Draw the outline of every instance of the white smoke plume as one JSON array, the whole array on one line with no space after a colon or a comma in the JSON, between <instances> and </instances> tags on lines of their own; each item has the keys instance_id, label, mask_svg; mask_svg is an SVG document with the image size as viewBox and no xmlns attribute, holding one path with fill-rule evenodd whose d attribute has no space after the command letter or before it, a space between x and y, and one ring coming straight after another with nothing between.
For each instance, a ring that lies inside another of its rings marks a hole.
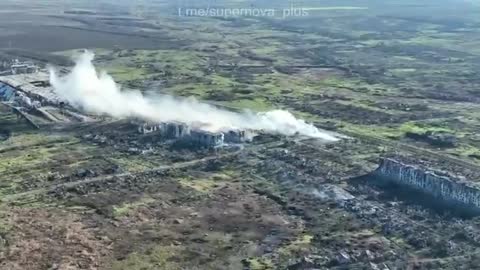
<instances>
[{"instance_id":1,"label":"white smoke plume","mask_svg":"<svg viewBox=\"0 0 480 270\"><path fill-rule=\"evenodd\" d=\"M147 97L136 91L122 91L110 75L105 72L98 73L92 63L95 54L87 51L77 58L75 66L68 75L61 77L51 67L50 72L50 82L59 97L76 107L84 110L90 113L108 115L118 118L134 117L153 122L169 122L173 121L182 122L194 126L198 126L211 131L238 129L246 129L291 135L297 134L332 141L338 140L336 138L319 130L314 126L294 117L289 111L279 110L257 113L250 112L238 113L220 109L214 106L199 102L194 99L181 99L169 96Z\"/></svg>"}]
</instances>

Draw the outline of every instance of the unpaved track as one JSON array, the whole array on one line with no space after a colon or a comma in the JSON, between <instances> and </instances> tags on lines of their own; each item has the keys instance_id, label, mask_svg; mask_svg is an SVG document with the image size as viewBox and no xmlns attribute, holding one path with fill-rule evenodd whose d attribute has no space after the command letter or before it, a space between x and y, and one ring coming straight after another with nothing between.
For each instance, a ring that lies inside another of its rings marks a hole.
<instances>
[{"instance_id":1,"label":"unpaved track","mask_svg":"<svg viewBox=\"0 0 480 270\"><path fill-rule=\"evenodd\" d=\"M451 163L456 165L470 169L474 171L480 171L480 165L473 162L446 154L431 150L410 145L405 143L397 142L377 136L368 135L352 132L348 132L347 135L357 138L364 142L364 143L374 145L389 146L395 149L400 149L404 152L408 152L422 156L432 157L437 160L441 159L446 160Z\"/></svg>"},{"instance_id":2,"label":"unpaved track","mask_svg":"<svg viewBox=\"0 0 480 270\"><path fill-rule=\"evenodd\" d=\"M173 169L181 169L190 167L206 162L213 160L234 156L240 153L240 151L236 151L236 152L219 155L211 156L200 159L184 162L175 163L170 165L165 165L159 166L155 168L150 169L139 172L129 172L99 176L76 181L63 183L29 191L6 196L0 200L6 202L12 202L20 198L38 195L43 194L58 188L71 188L79 185L86 184L101 182L109 180L115 178L122 178L132 176L140 175L153 172L159 172L168 170Z\"/></svg>"}]
</instances>

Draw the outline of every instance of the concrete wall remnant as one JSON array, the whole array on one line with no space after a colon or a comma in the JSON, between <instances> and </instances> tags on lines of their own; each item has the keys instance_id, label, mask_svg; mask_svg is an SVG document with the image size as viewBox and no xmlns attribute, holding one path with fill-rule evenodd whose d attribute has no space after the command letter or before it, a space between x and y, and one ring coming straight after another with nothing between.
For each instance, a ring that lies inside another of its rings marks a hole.
<instances>
[{"instance_id":1,"label":"concrete wall remnant","mask_svg":"<svg viewBox=\"0 0 480 270\"><path fill-rule=\"evenodd\" d=\"M383 180L390 181L399 185L409 187L422 192L433 196L447 202L467 207L476 210L480 210L480 189L473 183L469 183L461 180L453 176L445 176L435 172L426 170L417 166L408 165L396 160L388 158L381 159L380 167L373 174Z\"/></svg>"},{"instance_id":2,"label":"concrete wall remnant","mask_svg":"<svg viewBox=\"0 0 480 270\"><path fill-rule=\"evenodd\" d=\"M173 123L166 123L166 125L161 125L161 132L165 134L167 138L173 139L177 139L185 137L189 135L190 135L190 130L189 126L183 123L171 122Z\"/></svg>"}]
</instances>

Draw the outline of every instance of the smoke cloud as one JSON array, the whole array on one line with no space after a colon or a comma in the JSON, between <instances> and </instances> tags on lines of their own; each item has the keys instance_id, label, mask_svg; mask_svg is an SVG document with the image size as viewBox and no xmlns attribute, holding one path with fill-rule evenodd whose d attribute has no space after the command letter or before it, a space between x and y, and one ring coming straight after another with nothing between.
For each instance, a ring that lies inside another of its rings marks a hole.
<instances>
[{"instance_id":1,"label":"smoke cloud","mask_svg":"<svg viewBox=\"0 0 480 270\"><path fill-rule=\"evenodd\" d=\"M87 51L79 56L76 60L76 64L69 74L60 77L54 69L50 68L50 82L59 96L73 106L94 114L108 115L117 118L134 117L153 122L166 122L177 121L211 131L218 131L236 129L246 129L291 135L297 134L332 141L338 140L331 135L322 132L314 126L294 117L290 112L282 110L276 110L265 112L255 113L247 111L240 113L223 110L211 105L203 103L191 98L187 99L182 99L169 96L145 96L137 91L122 91L119 85L115 83L112 77L103 71L98 73L92 63L95 54Z\"/></svg>"}]
</instances>

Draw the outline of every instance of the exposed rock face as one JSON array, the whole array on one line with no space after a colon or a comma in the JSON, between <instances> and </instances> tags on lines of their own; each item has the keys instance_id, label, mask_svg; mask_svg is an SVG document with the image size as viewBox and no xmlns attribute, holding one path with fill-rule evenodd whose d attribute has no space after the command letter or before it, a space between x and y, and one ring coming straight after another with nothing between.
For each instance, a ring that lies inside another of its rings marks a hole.
<instances>
[{"instance_id":1,"label":"exposed rock face","mask_svg":"<svg viewBox=\"0 0 480 270\"><path fill-rule=\"evenodd\" d=\"M374 173L374 175L383 179L400 185L409 187L423 192L448 202L473 208L476 210L480 210L480 189L471 183L467 183L461 180L451 176L442 176L437 173L425 170L415 166L407 165L392 159L384 158L381 162L380 166Z\"/></svg>"}]
</instances>

